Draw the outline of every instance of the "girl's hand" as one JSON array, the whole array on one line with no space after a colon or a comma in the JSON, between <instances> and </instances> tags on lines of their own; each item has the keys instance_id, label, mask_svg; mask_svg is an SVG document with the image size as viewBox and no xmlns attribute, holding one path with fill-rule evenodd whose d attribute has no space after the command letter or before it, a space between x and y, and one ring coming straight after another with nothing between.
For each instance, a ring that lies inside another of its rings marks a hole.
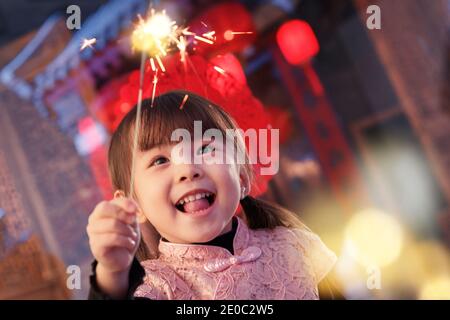
<instances>
[{"instance_id":1,"label":"girl's hand","mask_svg":"<svg viewBox=\"0 0 450 320\"><path fill-rule=\"evenodd\" d=\"M110 201L103 201L99 203L91 214L89 218L87 229L90 247L93 255L98 262L97 270L106 273L117 276L123 274L127 276L135 254L137 250L140 238L140 233L136 217L137 209L137 205L133 200L126 198L117 198Z\"/></svg>"}]
</instances>

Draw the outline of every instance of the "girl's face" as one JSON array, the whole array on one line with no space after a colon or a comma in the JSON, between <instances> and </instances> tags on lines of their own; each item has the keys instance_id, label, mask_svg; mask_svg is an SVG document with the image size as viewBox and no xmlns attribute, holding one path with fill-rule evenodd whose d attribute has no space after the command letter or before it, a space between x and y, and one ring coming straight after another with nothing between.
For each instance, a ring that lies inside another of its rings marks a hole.
<instances>
[{"instance_id":1,"label":"girl's face","mask_svg":"<svg viewBox=\"0 0 450 320\"><path fill-rule=\"evenodd\" d=\"M156 147L144 152L138 152L136 157L135 190L142 213L165 239L175 243L184 243L207 242L220 235L231 230L232 218L238 207L241 195L241 181L239 173L239 167L232 161L223 161L225 164L206 163L202 160L200 164L194 163L175 163L171 157L171 152L176 144ZM226 160L225 147L216 142L202 141L198 145L192 142L192 160L194 155L206 160L210 157L222 154ZM200 146L199 150L194 150L194 146Z\"/></svg>"}]
</instances>

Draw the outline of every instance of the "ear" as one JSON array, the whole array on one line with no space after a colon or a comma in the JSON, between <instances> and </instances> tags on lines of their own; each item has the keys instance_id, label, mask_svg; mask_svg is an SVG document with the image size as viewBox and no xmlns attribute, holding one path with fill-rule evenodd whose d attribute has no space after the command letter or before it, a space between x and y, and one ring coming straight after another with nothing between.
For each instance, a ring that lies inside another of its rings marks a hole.
<instances>
[{"instance_id":1,"label":"ear","mask_svg":"<svg viewBox=\"0 0 450 320\"><path fill-rule=\"evenodd\" d=\"M114 193L114 199L125 197L125 192L122 190L116 190Z\"/></svg>"},{"instance_id":2,"label":"ear","mask_svg":"<svg viewBox=\"0 0 450 320\"><path fill-rule=\"evenodd\" d=\"M247 174L245 174L245 171L241 169L240 171L239 178L240 176L241 193L244 187L245 189L244 194L241 194L241 198L247 196L249 193L250 195L251 188L251 184L249 180L249 178Z\"/></svg>"},{"instance_id":3,"label":"ear","mask_svg":"<svg viewBox=\"0 0 450 320\"><path fill-rule=\"evenodd\" d=\"M138 207L137 214L137 220L139 224L144 223L148 220L147 219L140 208L139 203L132 199ZM116 190L114 193L114 199L121 198L125 198L125 192L122 190Z\"/></svg>"}]
</instances>

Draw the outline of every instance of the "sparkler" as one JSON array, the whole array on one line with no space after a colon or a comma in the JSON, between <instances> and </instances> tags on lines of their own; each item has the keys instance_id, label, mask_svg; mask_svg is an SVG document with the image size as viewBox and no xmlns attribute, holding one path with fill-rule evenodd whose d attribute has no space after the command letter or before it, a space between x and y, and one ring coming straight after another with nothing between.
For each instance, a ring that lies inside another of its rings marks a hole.
<instances>
[{"instance_id":1,"label":"sparkler","mask_svg":"<svg viewBox=\"0 0 450 320\"><path fill-rule=\"evenodd\" d=\"M215 31L209 31L199 35L188 30L190 28L180 28L175 21L171 20L166 14L164 10L160 13L151 8L149 17L145 19L138 15L139 21L131 35L132 50L141 52L141 56L138 99L132 148L131 178L128 193L129 198L133 198L134 182L135 178L136 156L138 145L141 122L141 114L145 65L146 59L149 58L151 68L154 73L152 84L153 84L151 102L151 107L153 107L158 79L158 69L162 72L166 71L162 58L166 56L172 50L177 48L180 53L180 60L186 68L186 62L190 63L195 74L201 80L192 64L187 57L188 36L211 45L216 40ZM90 39L83 39L80 48L80 52L88 48L94 49L93 45L98 41L95 37ZM225 34L225 38L239 34L250 34L253 32L235 32L228 30ZM189 97L186 93L181 103L179 109L183 108ZM224 75L226 71L217 66L213 66L215 70ZM201 24L206 28L208 27L202 20Z\"/></svg>"},{"instance_id":2,"label":"sparkler","mask_svg":"<svg viewBox=\"0 0 450 320\"><path fill-rule=\"evenodd\" d=\"M180 51L182 61L184 60L186 52L186 42L183 36L182 29L177 26L176 22L172 20L166 15L165 11L157 12L153 9L151 9L149 18L145 20L138 15L139 21L131 36L132 49L141 52L140 79L136 119L133 142L132 161L130 188L128 194L131 198L133 194L135 171L135 164L138 145L141 117L141 111L143 87L143 82L145 67L146 56L150 57L150 62L154 75L152 83L153 85L151 101L151 107L153 107L158 79L158 70L166 71L161 57L165 57L169 51L176 45ZM156 59L158 67L154 64Z\"/></svg>"},{"instance_id":3,"label":"sparkler","mask_svg":"<svg viewBox=\"0 0 450 320\"><path fill-rule=\"evenodd\" d=\"M181 31L174 20L173 22L166 14L165 11L157 12L153 9L151 11L150 17L146 20L139 16L139 22L132 34L131 39L133 51L134 50L145 52L151 57L154 57L158 55L167 55L167 51L171 48L176 38L177 38Z\"/></svg>"},{"instance_id":4,"label":"sparkler","mask_svg":"<svg viewBox=\"0 0 450 320\"><path fill-rule=\"evenodd\" d=\"M162 72L167 71L162 60L170 52L177 49L180 53L180 59L186 69L186 61L189 62L187 55L188 37L204 42L208 44L213 44L216 39L215 35L215 31L209 31L199 35L193 32L189 31L189 28L182 28L178 26L176 22L172 20L166 15L165 11L157 12L151 8L149 17L145 19L138 15L139 21L131 36L132 50L141 52L140 78L136 119L133 142L132 162L130 188L128 195L132 198L135 173L135 159L137 151L141 118L141 111L143 88L143 81L145 69L145 62L148 56L151 68L154 73L152 84L153 84L151 102L151 107L153 107L158 79L158 69ZM95 38L84 42L82 48L83 49L94 44ZM252 32L238 32L228 31L233 38L235 34L248 34ZM225 70L215 65L214 69L220 73L225 75ZM186 94L179 108L182 109L188 98ZM202 23L206 28L206 23ZM194 72L196 73L195 67Z\"/></svg>"},{"instance_id":5,"label":"sparkler","mask_svg":"<svg viewBox=\"0 0 450 320\"><path fill-rule=\"evenodd\" d=\"M131 39L132 45L132 49L141 52L140 78L136 119L133 142L132 161L130 188L128 194L132 198L134 188L135 168L136 156L138 145L141 117L141 113L143 86L144 71L146 57L149 56L152 69L155 72L153 82L152 98L151 107L153 107L154 99L156 91L156 86L158 81L157 74L158 70L154 62L155 58L161 70L165 73L165 68L159 55L166 56L168 50L170 50L181 31L176 24L176 22L171 20L164 11L157 13L152 9L150 13L150 17L146 20L139 16L139 22L132 34Z\"/></svg>"}]
</instances>

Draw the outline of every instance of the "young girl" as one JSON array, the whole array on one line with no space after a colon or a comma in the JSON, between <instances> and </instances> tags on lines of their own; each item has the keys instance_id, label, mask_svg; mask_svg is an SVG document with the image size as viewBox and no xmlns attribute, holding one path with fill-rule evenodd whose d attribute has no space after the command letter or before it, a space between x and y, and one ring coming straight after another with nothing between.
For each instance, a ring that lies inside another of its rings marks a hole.
<instances>
[{"instance_id":1,"label":"young girl","mask_svg":"<svg viewBox=\"0 0 450 320\"><path fill-rule=\"evenodd\" d=\"M336 257L319 238L302 224L295 214L274 204L249 196L253 176L252 167L248 160L242 164L232 161L213 163L207 161L208 157L220 156L229 161L229 150L219 141L199 141L199 150L192 150L192 155L205 161L191 163L174 161L172 151L177 143L170 139L175 129L185 128L194 136L194 121L201 121L203 133L209 129L219 129L226 138L226 129L237 129L235 121L218 106L190 92L172 91L156 98L152 108L149 100L144 100L142 105L141 126L135 163L135 176L132 200L126 193L130 186L133 137L136 114L136 107L126 115L112 137L109 152L109 170L115 190L114 200L101 202L91 214L87 228L92 252L95 258L89 299L122 299L126 298L177 299L319 299L318 285L335 263ZM243 139L233 139L235 149L247 158ZM187 93L189 97L182 109L180 105ZM239 204L244 211L240 215Z\"/></svg>"}]
</instances>

